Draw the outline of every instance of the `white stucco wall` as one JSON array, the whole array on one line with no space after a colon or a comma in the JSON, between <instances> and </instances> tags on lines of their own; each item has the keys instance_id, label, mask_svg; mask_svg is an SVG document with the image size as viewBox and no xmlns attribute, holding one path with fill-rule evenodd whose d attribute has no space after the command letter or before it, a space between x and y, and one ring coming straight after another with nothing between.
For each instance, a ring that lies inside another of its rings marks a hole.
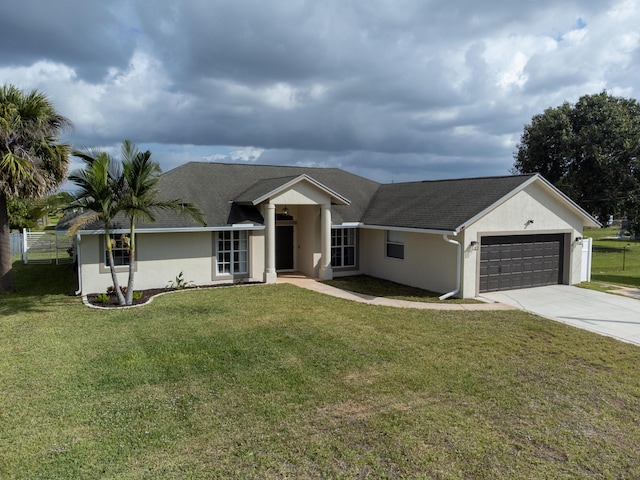
<instances>
[{"instance_id":1,"label":"white stucco wall","mask_svg":"<svg viewBox=\"0 0 640 480\"><path fill-rule=\"evenodd\" d=\"M305 181L300 181L288 189L269 199L270 203L280 205L317 205L330 203L331 199L328 194L320 190L315 186Z\"/></svg>"},{"instance_id":2,"label":"white stucco wall","mask_svg":"<svg viewBox=\"0 0 640 480\"><path fill-rule=\"evenodd\" d=\"M293 213L296 220L295 253L297 269L303 274L316 278L319 274L320 250L320 209L318 205L298 206Z\"/></svg>"},{"instance_id":3,"label":"white stucco wall","mask_svg":"<svg viewBox=\"0 0 640 480\"><path fill-rule=\"evenodd\" d=\"M191 233L141 233L136 236L137 246L137 268L135 274L135 289L163 288L182 272L184 279L198 285L212 285L218 283L226 283L234 279L215 276L215 234L211 232L195 232ZM81 262L82 293L94 293L105 292L113 283L108 267L101 266L103 259L100 235L82 235L80 244ZM249 235L250 261L250 275L258 271L261 278L264 267L264 243L262 234L254 235L250 231ZM121 286L125 286L128 279L128 267L119 267L118 279Z\"/></svg>"},{"instance_id":4,"label":"white stucco wall","mask_svg":"<svg viewBox=\"0 0 640 480\"><path fill-rule=\"evenodd\" d=\"M253 231L249 233L249 237L250 259L249 257L250 265L250 278L256 281L262 281L265 267L265 234L264 230L259 230L257 231Z\"/></svg>"},{"instance_id":5,"label":"white stucco wall","mask_svg":"<svg viewBox=\"0 0 640 480\"><path fill-rule=\"evenodd\" d=\"M404 232L404 259L386 258L386 230L370 229L360 229L361 238L360 259L360 271L365 274L424 289L440 293L445 293L454 289L456 285L456 277L455 272L457 251L455 246L445 242L442 236L423 233Z\"/></svg>"},{"instance_id":6,"label":"white stucco wall","mask_svg":"<svg viewBox=\"0 0 640 480\"><path fill-rule=\"evenodd\" d=\"M564 282L571 284L580 283L581 257L581 246L574 241L576 237L582 237L583 218L564 201L549 194L548 190L538 182L534 182L505 202L468 227L459 236L463 241L463 264L462 295L466 298L478 295L479 263L479 250L470 249L470 243L475 240L479 246L483 236L498 235L528 235L558 233L565 233L565 249ZM527 224L530 219L533 223Z\"/></svg>"}]
</instances>

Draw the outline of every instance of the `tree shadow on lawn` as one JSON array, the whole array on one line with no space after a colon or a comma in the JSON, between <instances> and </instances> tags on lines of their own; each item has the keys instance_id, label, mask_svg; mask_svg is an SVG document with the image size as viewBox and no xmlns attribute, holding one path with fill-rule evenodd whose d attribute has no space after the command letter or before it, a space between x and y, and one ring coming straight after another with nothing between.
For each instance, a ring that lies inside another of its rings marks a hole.
<instances>
[{"instance_id":1,"label":"tree shadow on lawn","mask_svg":"<svg viewBox=\"0 0 640 480\"><path fill-rule=\"evenodd\" d=\"M23 264L20 260L13 262L13 271L15 291L8 294L0 294L0 315L8 315L23 312L47 311L46 307L62 304L68 304L72 297L75 297L75 291L77 284L74 265L70 264Z\"/></svg>"}]
</instances>

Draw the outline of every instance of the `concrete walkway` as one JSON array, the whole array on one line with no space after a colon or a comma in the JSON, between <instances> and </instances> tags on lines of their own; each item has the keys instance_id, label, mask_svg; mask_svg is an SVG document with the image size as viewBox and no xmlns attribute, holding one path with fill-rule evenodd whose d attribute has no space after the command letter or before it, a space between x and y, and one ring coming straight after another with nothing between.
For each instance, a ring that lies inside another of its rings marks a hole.
<instances>
[{"instance_id":1,"label":"concrete walkway","mask_svg":"<svg viewBox=\"0 0 640 480\"><path fill-rule=\"evenodd\" d=\"M493 302L489 303L465 304L459 304L449 303L445 300L438 303L415 302L371 296L339 289L302 275L292 274L293 275L278 276L277 283L286 284L291 284L317 292L344 299L367 304L400 308L408 308L428 310L443 310L476 311L516 310L516 308L506 304Z\"/></svg>"}]
</instances>

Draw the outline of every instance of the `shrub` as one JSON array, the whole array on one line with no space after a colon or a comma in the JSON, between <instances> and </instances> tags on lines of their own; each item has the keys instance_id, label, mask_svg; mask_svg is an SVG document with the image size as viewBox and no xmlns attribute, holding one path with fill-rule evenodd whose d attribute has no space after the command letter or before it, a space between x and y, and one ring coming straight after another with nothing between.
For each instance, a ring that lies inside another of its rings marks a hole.
<instances>
[{"instance_id":1,"label":"shrub","mask_svg":"<svg viewBox=\"0 0 640 480\"><path fill-rule=\"evenodd\" d=\"M107 288L107 295L115 295L115 287L112 285ZM126 295L127 287L121 286L120 289L123 295Z\"/></svg>"},{"instance_id":2,"label":"shrub","mask_svg":"<svg viewBox=\"0 0 640 480\"><path fill-rule=\"evenodd\" d=\"M185 280L182 270L178 276L166 286L165 289L174 289L179 290L194 286L194 282Z\"/></svg>"},{"instance_id":3,"label":"shrub","mask_svg":"<svg viewBox=\"0 0 640 480\"><path fill-rule=\"evenodd\" d=\"M102 293L97 295L97 301L101 303L109 303L110 299L110 295L106 293Z\"/></svg>"}]
</instances>

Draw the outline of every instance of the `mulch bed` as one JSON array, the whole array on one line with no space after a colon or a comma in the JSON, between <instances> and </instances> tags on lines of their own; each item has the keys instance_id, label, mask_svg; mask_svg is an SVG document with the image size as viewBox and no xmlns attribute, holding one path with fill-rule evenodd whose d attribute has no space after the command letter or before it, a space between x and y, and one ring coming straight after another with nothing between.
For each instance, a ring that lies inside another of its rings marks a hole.
<instances>
[{"instance_id":1,"label":"mulch bed","mask_svg":"<svg viewBox=\"0 0 640 480\"><path fill-rule=\"evenodd\" d=\"M197 287L199 286L187 287L184 289L171 289L161 288L142 290L135 290L135 292L141 292L142 296L138 299L134 299L132 305L139 305L144 304L157 295L161 293L183 290L188 290L206 288L228 287L235 284L230 283L226 284L220 284L211 286ZM95 293L91 294L87 294L87 300L89 304L100 307L111 308L121 308L125 306L120 306L116 295L110 295L108 303L104 303L97 300L99 293ZM242 282L241 285L257 284L261 282Z\"/></svg>"},{"instance_id":2,"label":"mulch bed","mask_svg":"<svg viewBox=\"0 0 640 480\"><path fill-rule=\"evenodd\" d=\"M87 301L92 305L102 307L113 308L117 308L121 307L118 302L118 297L114 294L109 296L109 303L104 303L97 300L99 293L87 294ZM152 298L160 293L171 291L171 289L157 288L158 289L139 290L142 294L141 298L133 300L133 305L138 305L143 304L147 302Z\"/></svg>"}]
</instances>

